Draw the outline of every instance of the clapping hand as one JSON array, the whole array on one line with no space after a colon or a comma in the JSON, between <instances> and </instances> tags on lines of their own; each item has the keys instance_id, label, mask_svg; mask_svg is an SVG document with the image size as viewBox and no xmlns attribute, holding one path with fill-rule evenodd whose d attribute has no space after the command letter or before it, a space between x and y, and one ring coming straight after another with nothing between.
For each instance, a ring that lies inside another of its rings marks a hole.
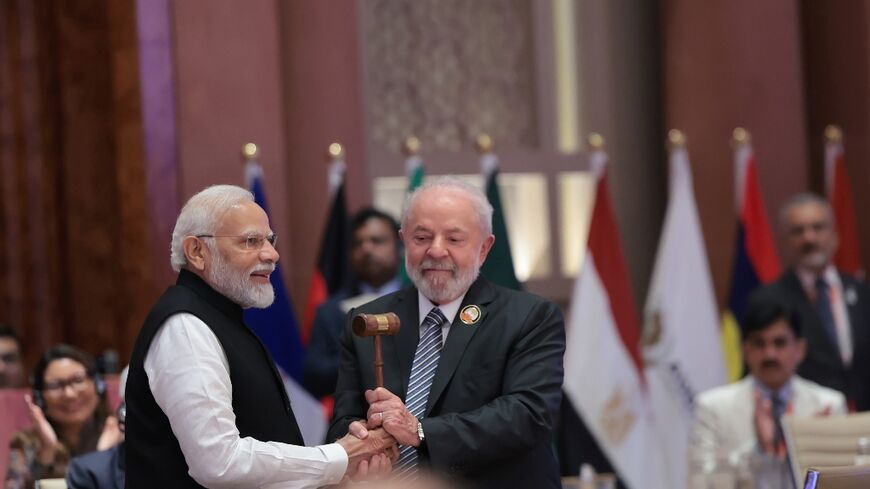
<instances>
[{"instance_id":1,"label":"clapping hand","mask_svg":"<svg viewBox=\"0 0 870 489\"><path fill-rule=\"evenodd\" d=\"M38 461L44 465L50 465L54 460L58 447L58 438L54 429L46 418L42 408L34 403L31 395L25 395L24 397L27 407L29 416L40 442L39 451L37 455Z\"/></svg>"},{"instance_id":2,"label":"clapping hand","mask_svg":"<svg viewBox=\"0 0 870 489\"><path fill-rule=\"evenodd\" d=\"M757 438L759 445L763 452L785 459L784 445L780 444L777 447L776 436L776 421L773 414L773 409L771 400L765 397L758 391L753 392L755 406L753 419Z\"/></svg>"},{"instance_id":3,"label":"clapping hand","mask_svg":"<svg viewBox=\"0 0 870 489\"><path fill-rule=\"evenodd\" d=\"M106 418L103 430L97 444L97 450L99 451L108 450L122 441L124 436L120 428L118 419L114 416L110 416Z\"/></svg>"}]
</instances>

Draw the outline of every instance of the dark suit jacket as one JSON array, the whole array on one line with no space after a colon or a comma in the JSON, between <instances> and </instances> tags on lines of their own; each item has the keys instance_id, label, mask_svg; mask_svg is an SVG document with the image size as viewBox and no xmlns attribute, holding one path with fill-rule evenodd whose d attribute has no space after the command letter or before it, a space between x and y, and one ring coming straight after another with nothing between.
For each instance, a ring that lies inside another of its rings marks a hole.
<instances>
[{"instance_id":1,"label":"dark suit jacket","mask_svg":"<svg viewBox=\"0 0 870 489\"><path fill-rule=\"evenodd\" d=\"M124 441L109 450L93 452L73 458L68 467L66 477L67 484L70 489L121 489L125 488Z\"/></svg>"},{"instance_id":2,"label":"dark suit jacket","mask_svg":"<svg viewBox=\"0 0 870 489\"><path fill-rule=\"evenodd\" d=\"M550 446L551 431L559 410L565 345L564 321L557 306L539 297L499 287L480 277L469 289L460 308L474 303L483 312L477 324L465 325L457 314L444 345L422 422L425 440L421 448L421 462L440 472L455 475L480 488L560 488L558 468ZM401 320L401 329L395 337L385 337L383 342L384 374L387 389L404 400L419 335L419 317L417 289L406 288L357 308L348 314L395 312ZM355 337L348 323L342 337L342 362L335 395L335 412L327 439L332 440L345 434L350 421L365 418L368 406L363 396L364 391L375 387L372 339Z\"/></svg>"},{"instance_id":3,"label":"dark suit jacket","mask_svg":"<svg viewBox=\"0 0 870 489\"><path fill-rule=\"evenodd\" d=\"M347 288L340 290L317 308L312 326L311 339L307 349L303 365L303 384L307 391L319 398L330 395L334 392L340 363L340 350L339 339L347 321L347 313L341 309L341 302L359 294L355 289Z\"/></svg>"},{"instance_id":4,"label":"dark suit jacket","mask_svg":"<svg viewBox=\"0 0 870 489\"><path fill-rule=\"evenodd\" d=\"M870 410L870 296L866 285L846 275L840 275L851 327L853 346L852 364L847 367L842 361L837 348L828 335L814 305L804 290L799 278L793 270L789 270L775 282L756 292L755 300L766 294L784 301L796 311L803 334L807 342L807 354L797 373L804 378L841 392L860 410Z\"/></svg>"}]
</instances>

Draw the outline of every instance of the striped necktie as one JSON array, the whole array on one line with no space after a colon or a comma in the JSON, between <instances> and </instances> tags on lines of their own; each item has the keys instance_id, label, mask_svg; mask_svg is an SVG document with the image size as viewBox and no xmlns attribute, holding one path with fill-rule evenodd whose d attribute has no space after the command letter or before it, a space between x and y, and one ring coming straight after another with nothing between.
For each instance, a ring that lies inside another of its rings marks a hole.
<instances>
[{"instance_id":1,"label":"striped necktie","mask_svg":"<svg viewBox=\"0 0 870 489\"><path fill-rule=\"evenodd\" d=\"M423 420L429 393L439 361L442 347L442 325L448 321L439 308L435 307L427 315L423 322L422 332L413 361L405 405L409 412L419 420ZM418 454L416 448L409 446L401 446L399 459L396 463L398 476L408 473L415 473L418 461Z\"/></svg>"}]
</instances>

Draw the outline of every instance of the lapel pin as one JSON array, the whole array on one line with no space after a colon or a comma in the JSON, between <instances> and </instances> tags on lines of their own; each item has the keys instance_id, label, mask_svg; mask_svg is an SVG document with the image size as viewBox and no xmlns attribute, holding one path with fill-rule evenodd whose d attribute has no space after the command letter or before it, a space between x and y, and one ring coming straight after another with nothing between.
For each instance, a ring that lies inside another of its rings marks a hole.
<instances>
[{"instance_id":1,"label":"lapel pin","mask_svg":"<svg viewBox=\"0 0 870 489\"><path fill-rule=\"evenodd\" d=\"M480 320L481 316L481 312L480 308L476 305L466 305L460 312L460 319L463 323L467 325L471 325L476 324Z\"/></svg>"}]
</instances>

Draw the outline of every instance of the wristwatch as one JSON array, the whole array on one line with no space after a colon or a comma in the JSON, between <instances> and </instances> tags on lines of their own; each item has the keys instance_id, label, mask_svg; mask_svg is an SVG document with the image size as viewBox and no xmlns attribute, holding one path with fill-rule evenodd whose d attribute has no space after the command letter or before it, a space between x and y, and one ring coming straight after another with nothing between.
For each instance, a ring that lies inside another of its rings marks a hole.
<instances>
[{"instance_id":1,"label":"wristwatch","mask_svg":"<svg viewBox=\"0 0 870 489\"><path fill-rule=\"evenodd\" d=\"M417 435L419 439L421 444L422 444L425 439L425 435L423 429L422 424L419 420L417 423Z\"/></svg>"}]
</instances>

